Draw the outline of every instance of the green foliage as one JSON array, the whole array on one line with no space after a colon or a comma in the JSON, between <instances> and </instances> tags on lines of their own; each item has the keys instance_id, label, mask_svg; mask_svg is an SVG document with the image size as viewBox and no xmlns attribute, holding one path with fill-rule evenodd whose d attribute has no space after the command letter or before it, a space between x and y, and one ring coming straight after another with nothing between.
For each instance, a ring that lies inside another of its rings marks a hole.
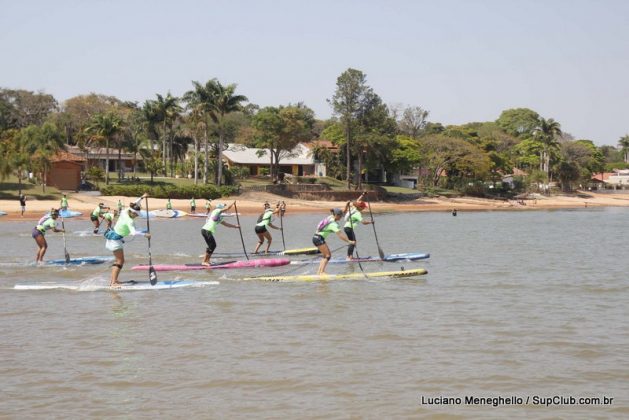
<instances>
[{"instance_id":1,"label":"green foliage","mask_svg":"<svg viewBox=\"0 0 629 420\"><path fill-rule=\"evenodd\" d=\"M539 122L539 114L527 108L517 108L503 111L496 122L505 132L513 136L521 138L527 138L531 137Z\"/></svg>"},{"instance_id":2,"label":"green foliage","mask_svg":"<svg viewBox=\"0 0 629 420\"><path fill-rule=\"evenodd\" d=\"M123 196L136 197L148 192L151 197L158 198L189 199L191 197L199 197L215 199L236 194L238 191L238 187L232 186L225 186L217 187L213 185L196 185L176 186L169 184L157 184L153 185L142 183L131 185L112 185L104 186L101 190L101 194L114 196L119 195Z\"/></svg>"},{"instance_id":3,"label":"green foliage","mask_svg":"<svg viewBox=\"0 0 629 420\"><path fill-rule=\"evenodd\" d=\"M97 166L93 166L87 169L86 176L87 180L95 182L97 184L103 181L105 176L104 171L101 167Z\"/></svg>"}]
</instances>

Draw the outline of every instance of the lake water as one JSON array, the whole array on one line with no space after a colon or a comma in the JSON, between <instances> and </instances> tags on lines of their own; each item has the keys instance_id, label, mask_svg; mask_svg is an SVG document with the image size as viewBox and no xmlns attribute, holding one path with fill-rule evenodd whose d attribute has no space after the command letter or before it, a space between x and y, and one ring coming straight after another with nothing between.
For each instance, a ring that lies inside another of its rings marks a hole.
<instances>
[{"instance_id":1,"label":"lake water","mask_svg":"<svg viewBox=\"0 0 629 420\"><path fill-rule=\"evenodd\" d=\"M217 286L160 291L132 292L15 291L14 284L53 281L71 283L108 281L109 265L64 268L26 266L34 258L36 246L29 234L34 222L0 222L0 418L415 418L430 415L494 418L516 417L621 418L629 417L629 297L626 229L629 222L629 209L611 208L573 211L497 212L419 213L376 215L378 236L385 253L430 252L431 259L414 263L365 263L363 269L373 271L426 267L430 274L412 279L315 283L270 283L237 281L244 276L271 273L304 273L316 270L316 265L255 270L228 270L211 272L159 273L160 279L188 278L221 281ZM199 231L204 220L152 220L153 263L196 262L205 247ZM90 221L66 219L67 243L71 257L107 255L102 238L89 235ZM287 248L310 246L310 237L322 215L287 216L284 220ZM147 240L139 237L126 245L127 262L121 278L145 278L147 273L129 271L132 265L147 262ZM217 232L218 252L242 251L238 230L221 226ZM359 255L378 255L370 225L358 229ZM49 233L48 259L64 257L62 235ZM241 217L248 251L255 247L254 217ZM465 402L466 397L511 398L514 405L495 399L499 406ZM612 404L577 405L569 398L613 398ZM358 267L330 266L329 272L357 271ZM560 405L533 404L558 395ZM281 234L273 229L274 249L281 248ZM328 241L333 249L343 245L336 237Z\"/></svg>"}]
</instances>

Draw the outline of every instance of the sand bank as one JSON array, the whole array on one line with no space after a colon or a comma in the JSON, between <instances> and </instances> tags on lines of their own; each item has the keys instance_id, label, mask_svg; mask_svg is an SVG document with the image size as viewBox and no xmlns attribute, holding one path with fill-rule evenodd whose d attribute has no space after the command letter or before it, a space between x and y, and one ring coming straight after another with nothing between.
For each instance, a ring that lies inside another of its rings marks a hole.
<instances>
[{"instance_id":1,"label":"sand bank","mask_svg":"<svg viewBox=\"0 0 629 420\"><path fill-rule=\"evenodd\" d=\"M451 211L456 208L458 212L471 211L514 210L526 211L546 209L601 207L629 207L629 193L587 193L575 195L535 196L536 198L518 202L517 200L501 201L469 197L453 198L438 197L434 198L422 198L410 201L396 202L372 202L371 207L374 213L392 212ZM214 200L213 205L220 202L228 204L236 199L239 212L245 214L256 214L261 213L265 200L273 204L280 200L285 200L287 207L287 213L325 213L331 208L344 206L345 202L323 201L314 201L295 199L288 199L268 193L248 192L242 195ZM19 202L15 200L0 200L0 209L9 214L0 217L0 221L21 220L36 220L53 207L59 207L59 200L27 200L26 213L21 218ZM104 196L82 193L68 193L69 209L84 212L79 218L89 219L89 213L101 202L115 210L119 199L126 205L132 200L128 197ZM189 212L189 199L172 199L173 208ZM165 209L167 200L149 198L150 209ZM197 212L204 212L205 199L197 199Z\"/></svg>"}]
</instances>

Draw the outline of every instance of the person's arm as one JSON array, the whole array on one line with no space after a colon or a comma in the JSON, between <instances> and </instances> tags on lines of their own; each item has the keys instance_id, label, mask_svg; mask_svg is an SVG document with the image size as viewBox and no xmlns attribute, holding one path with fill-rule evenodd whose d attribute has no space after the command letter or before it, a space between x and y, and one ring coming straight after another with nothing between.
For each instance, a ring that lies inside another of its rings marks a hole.
<instances>
[{"instance_id":1,"label":"person's arm","mask_svg":"<svg viewBox=\"0 0 629 420\"><path fill-rule=\"evenodd\" d=\"M239 228L240 226L236 224L231 224L225 221L222 221L221 224L228 227L233 228Z\"/></svg>"},{"instance_id":2,"label":"person's arm","mask_svg":"<svg viewBox=\"0 0 629 420\"><path fill-rule=\"evenodd\" d=\"M140 204L141 201L146 198L150 196L149 195L148 193L144 193L144 194L133 202L133 204Z\"/></svg>"},{"instance_id":3,"label":"person's arm","mask_svg":"<svg viewBox=\"0 0 629 420\"><path fill-rule=\"evenodd\" d=\"M271 223L269 223L268 226L277 230L281 230L281 228L276 226Z\"/></svg>"},{"instance_id":4,"label":"person's arm","mask_svg":"<svg viewBox=\"0 0 629 420\"><path fill-rule=\"evenodd\" d=\"M349 239L343 231L340 230L336 232L336 233L340 239L350 244L355 244L356 242Z\"/></svg>"}]
</instances>

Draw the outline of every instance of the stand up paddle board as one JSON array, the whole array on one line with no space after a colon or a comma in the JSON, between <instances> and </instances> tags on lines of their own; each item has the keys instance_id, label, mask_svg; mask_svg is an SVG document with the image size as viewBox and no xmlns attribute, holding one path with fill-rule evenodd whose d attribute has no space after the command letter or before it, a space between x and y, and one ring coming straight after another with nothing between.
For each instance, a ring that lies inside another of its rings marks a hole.
<instances>
[{"instance_id":1,"label":"stand up paddle board","mask_svg":"<svg viewBox=\"0 0 629 420\"><path fill-rule=\"evenodd\" d=\"M199 263L185 264L161 264L153 265L154 271L183 271L196 270L219 269L255 268L262 267L273 267L286 265L290 263L290 259L280 258L274 258L270 259L259 259L238 261L223 263L214 263L210 266L204 266ZM148 265L139 265L132 267L132 270L148 270L150 266Z\"/></svg>"},{"instance_id":2,"label":"stand up paddle board","mask_svg":"<svg viewBox=\"0 0 629 420\"><path fill-rule=\"evenodd\" d=\"M268 253L260 252L256 254L247 254L251 257L280 256L303 255L317 254L321 252L315 247L308 247L306 248L293 249L285 250L277 250L269 251ZM242 256L245 254L242 252L228 252L224 253L216 252L212 255L219 257L226 258L233 258Z\"/></svg>"},{"instance_id":3,"label":"stand up paddle board","mask_svg":"<svg viewBox=\"0 0 629 420\"><path fill-rule=\"evenodd\" d=\"M109 256L105 257L91 257L71 258L69 262L67 262L63 259L47 260L46 263L48 265L88 265L101 264L110 261L114 260L113 256Z\"/></svg>"},{"instance_id":4,"label":"stand up paddle board","mask_svg":"<svg viewBox=\"0 0 629 420\"><path fill-rule=\"evenodd\" d=\"M400 271L356 273L342 274L329 274L319 275L315 274L309 275L269 276L249 277L243 278L243 280L253 280L275 282L321 281L338 280L358 280L368 278L383 278L387 277L392 278L413 277L426 274L426 270L422 268Z\"/></svg>"},{"instance_id":5,"label":"stand up paddle board","mask_svg":"<svg viewBox=\"0 0 629 420\"><path fill-rule=\"evenodd\" d=\"M155 210L150 212L151 215L156 217L167 218L178 218L187 215L187 213L183 211L177 210L169 210L164 209L160 210Z\"/></svg>"},{"instance_id":6,"label":"stand up paddle board","mask_svg":"<svg viewBox=\"0 0 629 420\"><path fill-rule=\"evenodd\" d=\"M59 216L63 218L69 218L76 217L82 215L82 213L80 212L67 209L65 210L60 210L59 212ZM45 214L48 216L50 215L50 212L49 212Z\"/></svg>"},{"instance_id":7,"label":"stand up paddle board","mask_svg":"<svg viewBox=\"0 0 629 420\"><path fill-rule=\"evenodd\" d=\"M190 217L208 217L211 213L210 214L200 213L187 213L186 215ZM224 213L226 212L222 213L222 216L227 217L232 217L236 215L236 213ZM242 213L238 213L239 217L241 214Z\"/></svg>"},{"instance_id":8,"label":"stand up paddle board","mask_svg":"<svg viewBox=\"0 0 629 420\"><path fill-rule=\"evenodd\" d=\"M77 291L122 291L157 290L178 288L187 287L201 287L209 285L218 285L219 281L192 281L186 280L158 281L155 285L151 285L148 280L130 280L122 283L120 287L112 288L107 284L98 285L90 284L88 285L80 284L46 283L32 284L16 284L14 287L15 290L50 290L61 289Z\"/></svg>"},{"instance_id":9,"label":"stand up paddle board","mask_svg":"<svg viewBox=\"0 0 629 420\"><path fill-rule=\"evenodd\" d=\"M347 260L346 258L340 257L330 259L329 263L335 264L371 262L389 262L412 261L430 258L430 254L426 253L405 253L403 254L392 254L387 256L383 259L380 259L379 256L370 256L351 259L353 260ZM314 258L315 259L301 260L295 260L291 261L291 265L316 264L320 264L320 259Z\"/></svg>"},{"instance_id":10,"label":"stand up paddle board","mask_svg":"<svg viewBox=\"0 0 629 420\"><path fill-rule=\"evenodd\" d=\"M0 216L8 215L7 214L7 212L1 211L0 212Z\"/></svg>"}]
</instances>

